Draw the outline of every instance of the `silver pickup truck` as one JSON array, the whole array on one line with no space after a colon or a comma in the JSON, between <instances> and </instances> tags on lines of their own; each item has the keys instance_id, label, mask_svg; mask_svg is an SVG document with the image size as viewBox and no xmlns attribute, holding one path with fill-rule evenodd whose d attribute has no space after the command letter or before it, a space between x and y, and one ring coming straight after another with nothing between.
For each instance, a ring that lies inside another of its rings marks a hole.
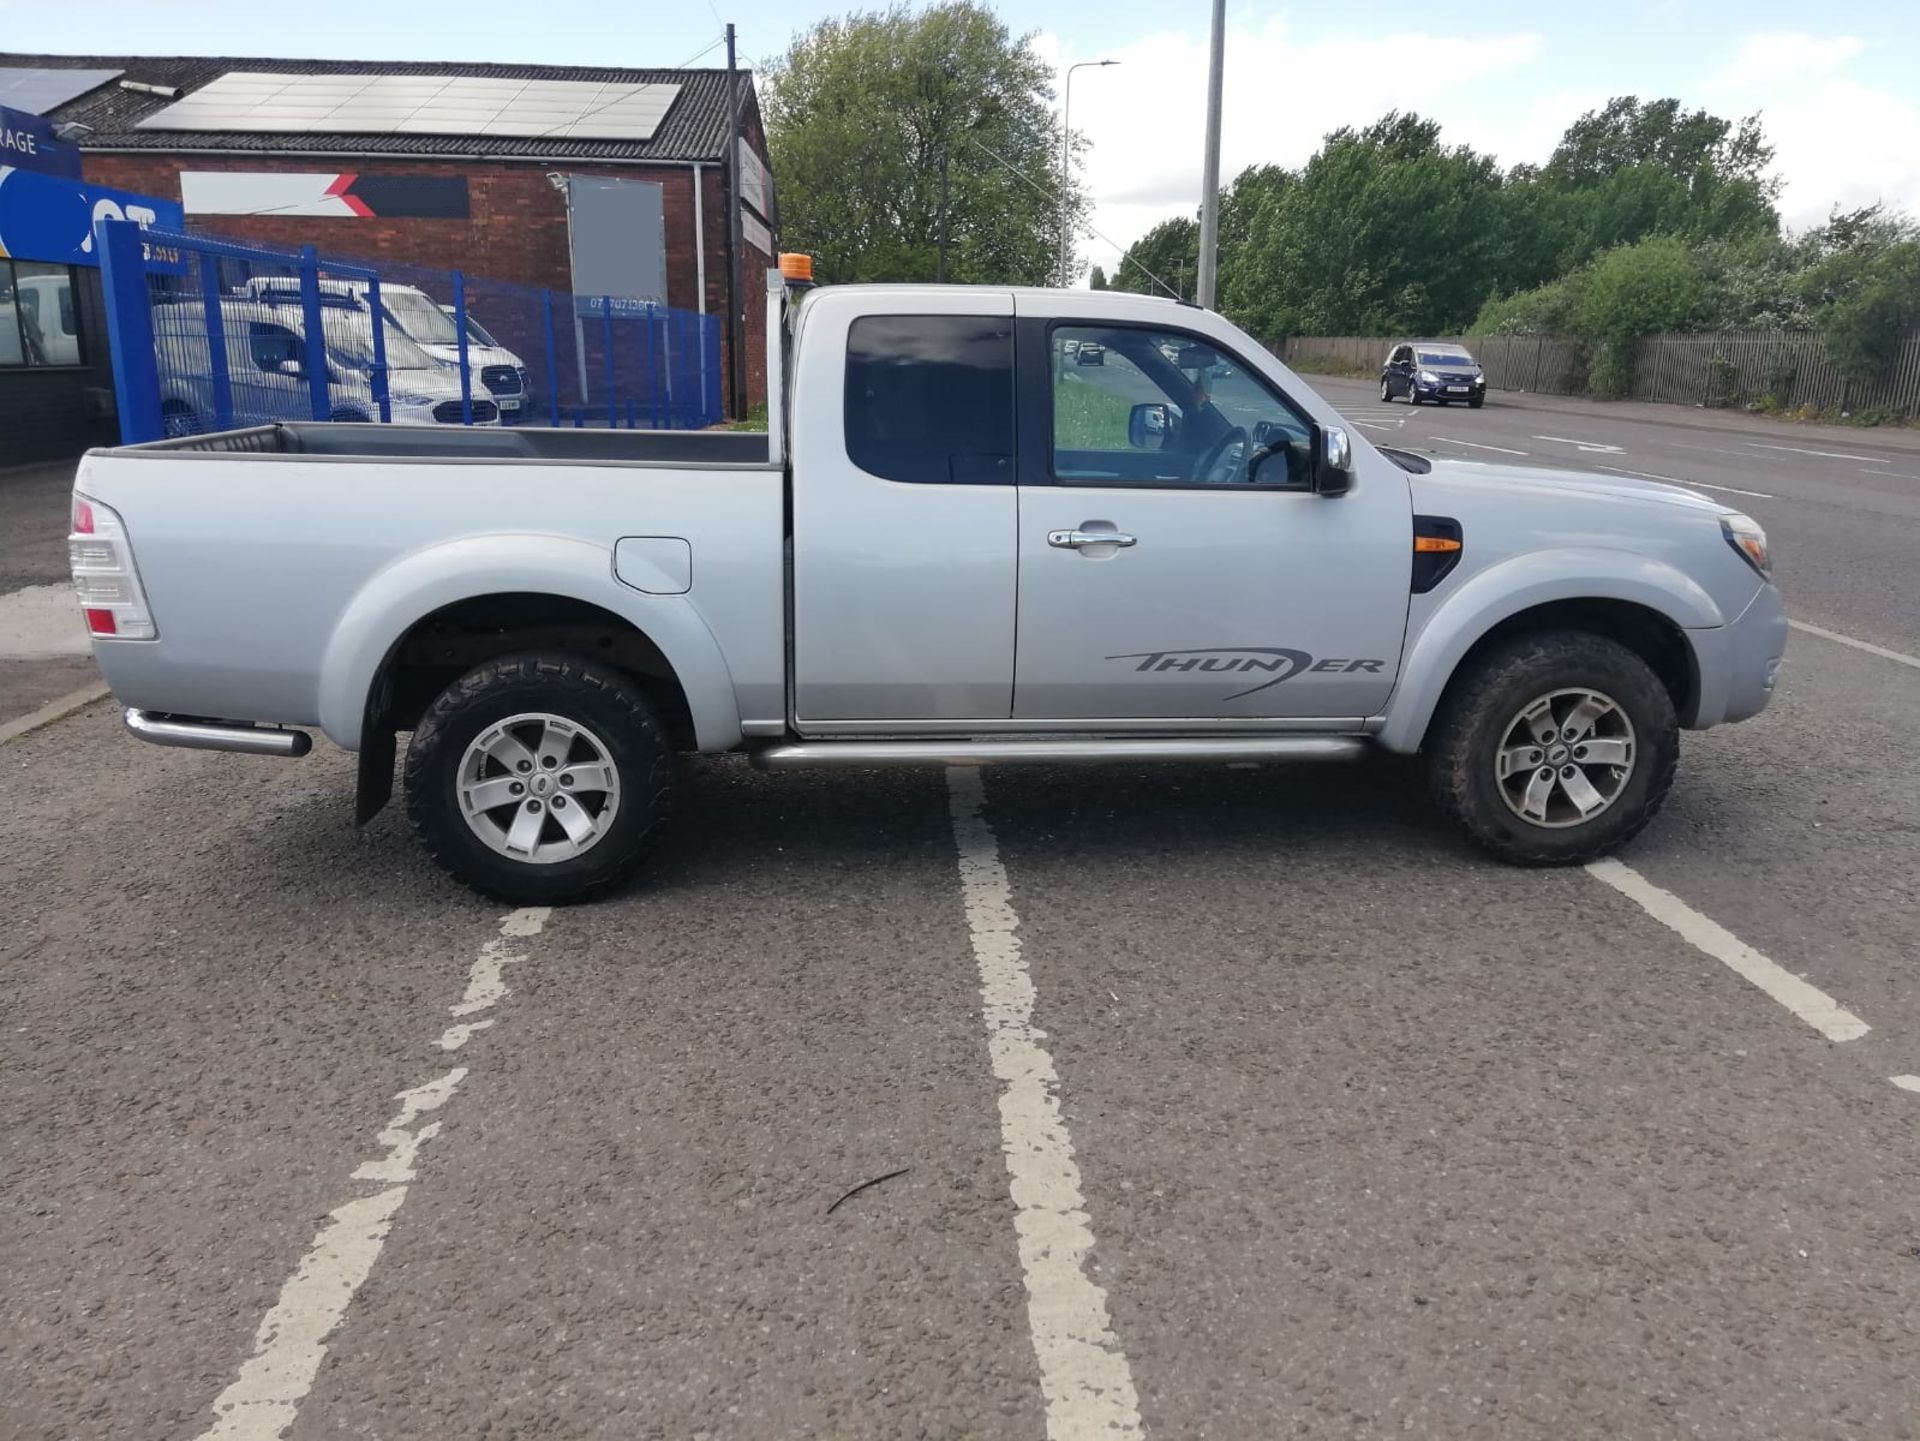
<instances>
[{"instance_id":1,"label":"silver pickup truck","mask_svg":"<svg viewBox=\"0 0 1920 1441\"><path fill-rule=\"evenodd\" d=\"M579 899L620 883L640 862L676 801L676 752L743 752L761 768L991 762L1342 760L1377 751L1423 754L1439 805L1492 853L1524 865L1580 862L1633 836L1659 808L1677 766L1678 732L1754 716L1771 698L1787 630L1760 527L1724 505L1675 486L1420 457L1371 445L1264 349L1215 313L1123 293L909 286L792 289L769 277L769 433L420 430L364 425L284 424L90 453L76 476L72 559L98 662L136 735L156 743L299 756L313 727L358 756L362 822L390 798L401 732L408 813L429 851L456 876L490 896L540 903Z\"/></svg>"}]
</instances>

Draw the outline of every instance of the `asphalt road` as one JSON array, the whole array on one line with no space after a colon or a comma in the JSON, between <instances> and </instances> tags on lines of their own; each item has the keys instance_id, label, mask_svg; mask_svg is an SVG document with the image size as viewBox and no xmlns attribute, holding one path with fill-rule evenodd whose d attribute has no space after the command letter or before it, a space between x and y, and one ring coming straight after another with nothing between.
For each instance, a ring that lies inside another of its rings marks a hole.
<instances>
[{"instance_id":1,"label":"asphalt road","mask_svg":"<svg viewBox=\"0 0 1920 1441\"><path fill-rule=\"evenodd\" d=\"M1673 801L1623 861L1679 909L1586 872L1521 872L1486 862L1430 812L1413 767L1061 770L919 773L764 777L728 760L696 763L674 843L642 884L599 906L528 915L473 899L428 867L395 812L353 831L349 759L326 748L297 764L147 749L100 705L0 748L0 1437L621 1438L1920 1437L1920 1089L1919 989L1912 982L1920 775L1909 761L1920 697L1920 602L1902 547L1920 537L1920 439L1497 397L1482 412L1382 409L1363 386L1324 385L1370 437L1502 461L1601 464L1735 488L1772 533L1794 617L1908 660L1798 631L1779 701L1757 721L1688 738Z\"/></svg>"}]
</instances>

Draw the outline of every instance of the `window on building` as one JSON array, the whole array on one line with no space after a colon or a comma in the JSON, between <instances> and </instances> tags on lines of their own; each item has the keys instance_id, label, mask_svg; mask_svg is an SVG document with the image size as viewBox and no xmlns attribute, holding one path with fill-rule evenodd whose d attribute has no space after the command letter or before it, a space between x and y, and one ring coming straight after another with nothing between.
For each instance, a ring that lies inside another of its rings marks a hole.
<instances>
[{"instance_id":1,"label":"window on building","mask_svg":"<svg viewBox=\"0 0 1920 1441\"><path fill-rule=\"evenodd\" d=\"M64 265L0 259L0 367L70 366L84 363L73 269Z\"/></svg>"},{"instance_id":2,"label":"window on building","mask_svg":"<svg viewBox=\"0 0 1920 1441\"><path fill-rule=\"evenodd\" d=\"M947 484L1013 484L1014 475L1013 345L1011 319L979 316L877 316L855 320L849 330L844 425L849 459L867 473L895 481Z\"/></svg>"}]
</instances>

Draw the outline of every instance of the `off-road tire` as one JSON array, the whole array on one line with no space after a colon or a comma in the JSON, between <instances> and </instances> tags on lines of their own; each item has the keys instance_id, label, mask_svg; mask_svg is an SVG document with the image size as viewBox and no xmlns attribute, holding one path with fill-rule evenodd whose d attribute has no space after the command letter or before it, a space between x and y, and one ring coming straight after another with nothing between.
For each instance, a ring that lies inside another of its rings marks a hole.
<instances>
[{"instance_id":1,"label":"off-road tire","mask_svg":"<svg viewBox=\"0 0 1920 1441\"><path fill-rule=\"evenodd\" d=\"M1612 639L1590 633L1560 630L1519 636L1486 652L1455 680L1430 728L1424 749L1430 788L1440 810L1501 861L1528 866L1572 865L1593 860L1632 839L1655 817L1671 786L1679 758L1679 726L1670 693L1641 657ZM1587 687L1610 697L1630 719L1636 737L1633 769L1613 804L1586 822L1558 829L1537 825L1515 813L1501 796L1494 762L1509 723L1532 701L1557 689Z\"/></svg>"},{"instance_id":2,"label":"off-road tire","mask_svg":"<svg viewBox=\"0 0 1920 1441\"><path fill-rule=\"evenodd\" d=\"M627 678L611 670L562 653L505 657L476 667L444 690L419 721L407 751L404 774L408 814L421 843L436 862L470 888L493 899L524 905L562 904L590 900L624 883L645 859L672 813L676 796L676 767L668 735L650 703ZM500 855L480 840L461 812L457 786L458 769L467 747L487 726L522 712L546 712L583 724L603 741L619 773L621 803L605 835L584 854L548 865Z\"/></svg>"}]
</instances>

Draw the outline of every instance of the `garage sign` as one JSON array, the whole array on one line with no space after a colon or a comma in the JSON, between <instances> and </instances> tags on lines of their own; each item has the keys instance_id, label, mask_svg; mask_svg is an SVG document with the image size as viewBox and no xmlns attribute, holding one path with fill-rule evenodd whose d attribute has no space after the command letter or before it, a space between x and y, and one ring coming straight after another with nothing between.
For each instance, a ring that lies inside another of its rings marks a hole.
<instances>
[{"instance_id":1,"label":"garage sign","mask_svg":"<svg viewBox=\"0 0 1920 1441\"><path fill-rule=\"evenodd\" d=\"M0 167L0 256L96 268L100 263L94 247L93 226L98 220L131 220L144 229L156 228L178 231L184 228L184 213L179 203L11 167ZM149 247L145 257L160 270L180 262L177 253Z\"/></svg>"},{"instance_id":2,"label":"garage sign","mask_svg":"<svg viewBox=\"0 0 1920 1441\"><path fill-rule=\"evenodd\" d=\"M0 106L0 164L77 180L81 177L81 157L78 147L55 138L51 121L43 117Z\"/></svg>"}]
</instances>

